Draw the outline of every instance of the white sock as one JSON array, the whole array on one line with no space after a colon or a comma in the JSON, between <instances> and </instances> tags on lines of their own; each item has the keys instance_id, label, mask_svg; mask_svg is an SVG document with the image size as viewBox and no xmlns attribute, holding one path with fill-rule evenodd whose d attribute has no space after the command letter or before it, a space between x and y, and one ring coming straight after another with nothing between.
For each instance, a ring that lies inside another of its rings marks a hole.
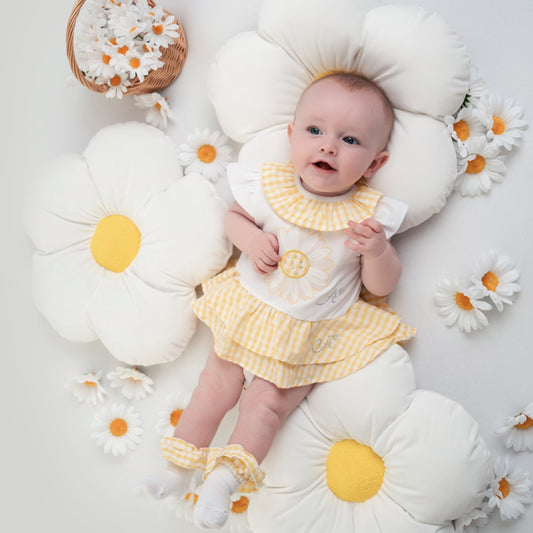
<instances>
[{"instance_id":1,"label":"white sock","mask_svg":"<svg viewBox=\"0 0 533 533\"><path fill-rule=\"evenodd\" d=\"M172 495L181 498L185 497L189 489L194 474L194 470L181 467L170 463L166 468L158 472L152 474L142 479L139 484L136 492L140 495L150 496L156 499L162 499Z\"/></svg>"},{"instance_id":2,"label":"white sock","mask_svg":"<svg viewBox=\"0 0 533 533\"><path fill-rule=\"evenodd\" d=\"M236 491L240 483L230 469L222 464L218 464L209 475L202 487L197 504L194 509L194 522L198 526L210 529L218 529L223 527L228 518L232 503L231 498L232 494Z\"/></svg>"}]
</instances>

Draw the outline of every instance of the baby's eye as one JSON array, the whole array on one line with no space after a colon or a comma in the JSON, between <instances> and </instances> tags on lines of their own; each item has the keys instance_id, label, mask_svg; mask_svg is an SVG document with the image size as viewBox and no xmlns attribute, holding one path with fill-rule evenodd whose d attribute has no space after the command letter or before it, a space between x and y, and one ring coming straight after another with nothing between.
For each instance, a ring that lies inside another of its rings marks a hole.
<instances>
[{"instance_id":1,"label":"baby's eye","mask_svg":"<svg viewBox=\"0 0 533 533\"><path fill-rule=\"evenodd\" d=\"M351 145L355 145L359 143L358 142L354 137L348 136L346 137L344 137L343 140L344 142Z\"/></svg>"},{"instance_id":2,"label":"baby's eye","mask_svg":"<svg viewBox=\"0 0 533 533\"><path fill-rule=\"evenodd\" d=\"M313 135L320 135L321 133L320 129L312 126L308 128L308 132L312 134Z\"/></svg>"}]
</instances>

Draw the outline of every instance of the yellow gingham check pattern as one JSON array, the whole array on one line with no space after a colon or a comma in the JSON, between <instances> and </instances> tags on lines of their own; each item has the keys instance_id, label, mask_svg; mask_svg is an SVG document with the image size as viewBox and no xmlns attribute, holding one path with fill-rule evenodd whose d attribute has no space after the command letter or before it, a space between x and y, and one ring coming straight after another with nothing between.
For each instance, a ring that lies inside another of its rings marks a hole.
<instances>
[{"instance_id":1,"label":"yellow gingham check pattern","mask_svg":"<svg viewBox=\"0 0 533 533\"><path fill-rule=\"evenodd\" d=\"M215 341L214 349L221 358L238 364L252 373L274 383L280 388L287 388L337 379L345 376L361 368L394 343L405 341L414 334L414 329L400 323L399 316L385 308L380 308L360 300L353 305L345 315L334 319L319 321L306 321L296 319L263 303L249 293L239 282L239 275L235 268L231 268L203 284L204 295L193 304L193 308L198 317L208 325L213 333Z\"/></svg>"},{"instance_id":2,"label":"yellow gingham check pattern","mask_svg":"<svg viewBox=\"0 0 533 533\"><path fill-rule=\"evenodd\" d=\"M220 448L215 447L207 448L197 448L193 445L181 439L173 437L163 437L160 443L162 455L167 461L187 469L197 469L203 471L204 480L217 464L222 463L229 467L241 484L239 490L243 492L254 492L260 487L264 478L264 473L253 456L244 450L241 445L235 444Z\"/></svg>"},{"instance_id":3,"label":"yellow gingham check pattern","mask_svg":"<svg viewBox=\"0 0 533 533\"><path fill-rule=\"evenodd\" d=\"M299 226L320 231L334 231L346 229L348 220L359 222L372 216L376 206L382 196L380 192L369 187L364 179L357 182L357 189L347 198L328 201L320 201L302 194L296 184L296 177L294 167L291 163L285 164L277 164L267 163L262 166L262 181L265 194L273 209L285 220Z\"/></svg>"}]
</instances>

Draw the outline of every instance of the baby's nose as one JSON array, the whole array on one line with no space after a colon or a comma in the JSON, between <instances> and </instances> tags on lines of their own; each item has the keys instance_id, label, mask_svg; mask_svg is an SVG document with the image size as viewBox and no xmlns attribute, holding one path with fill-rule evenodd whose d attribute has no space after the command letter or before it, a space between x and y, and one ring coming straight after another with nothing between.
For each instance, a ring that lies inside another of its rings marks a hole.
<instances>
[{"instance_id":1,"label":"baby's nose","mask_svg":"<svg viewBox=\"0 0 533 533\"><path fill-rule=\"evenodd\" d=\"M335 155L337 151L335 146L333 143L329 142L324 142L320 148L321 152L331 154L331 155Z\"/></svg>"}]
</instances>

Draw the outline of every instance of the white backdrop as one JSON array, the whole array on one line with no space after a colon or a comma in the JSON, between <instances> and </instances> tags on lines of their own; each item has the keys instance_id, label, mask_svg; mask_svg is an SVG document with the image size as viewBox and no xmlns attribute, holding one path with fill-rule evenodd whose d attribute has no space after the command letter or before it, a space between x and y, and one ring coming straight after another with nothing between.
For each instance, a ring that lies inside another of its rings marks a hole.
<instances>
[{"instance_id":1,"label":"white backdrop","mask_svg":"<svg viewBox=\"0 0 533 533\"><path fill-rule=\"evenodd\" d=\"M65 27L74 0L3 3L2 136L1 178L3 183L1 241L4 250L0 276L2 309L2 355L0 401L2 411L0 528L23 533L37 531L90 533L115 531L195 532L193 526L182 523L163 504L135 498L131 491L139 477L161 465L154 425L166 394L176 388L191 390L210 342L209 332L201 326L184 356L174 363L148 370L158 389L150 399L135 403L143 416L146 433L139 448L121 459L105 456L90 438L93 407L80 405L63 389L66 380L89 370L111 370L117 363L98 342L85 345L69 343L60 338L31 304L31 262L33 249L20 223L24 190L45 161L66 152L81 152L91 137L103 126L127 120L142 120L142 112L129 101L116 102L89 91L77 83L69 88L66 81L70 74L65 52ZM404 265L404 275L390 302L406 322L417 326L417 336L409 345L419 387L436 391L463 404L477 421L494 457L508 452L493 434L505 418L533 401L533 354L529 338L533 309L532 296L533 222L533 177L533 127L526 132L522 147L509 156L505 181L480 198L464 198L454 193L441 213L422 225L396 238L396 245ZM533 115L533 35L533 4L528 0L418 0L381 3L416 4L439 12L461 36L492 93L513 97L531 123ZM166 132L180 145L194 128L217 128L214 114L205 96L206 73L219 45L236 32L254 28L259 0L165 0L160 3L178 16L186 29L190 53L181 76L166 92L177 119ZM444 325L431 300L437 283L443 278L470 272L474 260L491 248L511 256L522 271L521 292L514 305L500 314L491 312L489 328L469 336ZM504 523L495 517L485 531L492 533L530 533L533 528L533 505L520 520ZM510 454L533 476L533 453Z\"/></svg>"}]
</instances>

